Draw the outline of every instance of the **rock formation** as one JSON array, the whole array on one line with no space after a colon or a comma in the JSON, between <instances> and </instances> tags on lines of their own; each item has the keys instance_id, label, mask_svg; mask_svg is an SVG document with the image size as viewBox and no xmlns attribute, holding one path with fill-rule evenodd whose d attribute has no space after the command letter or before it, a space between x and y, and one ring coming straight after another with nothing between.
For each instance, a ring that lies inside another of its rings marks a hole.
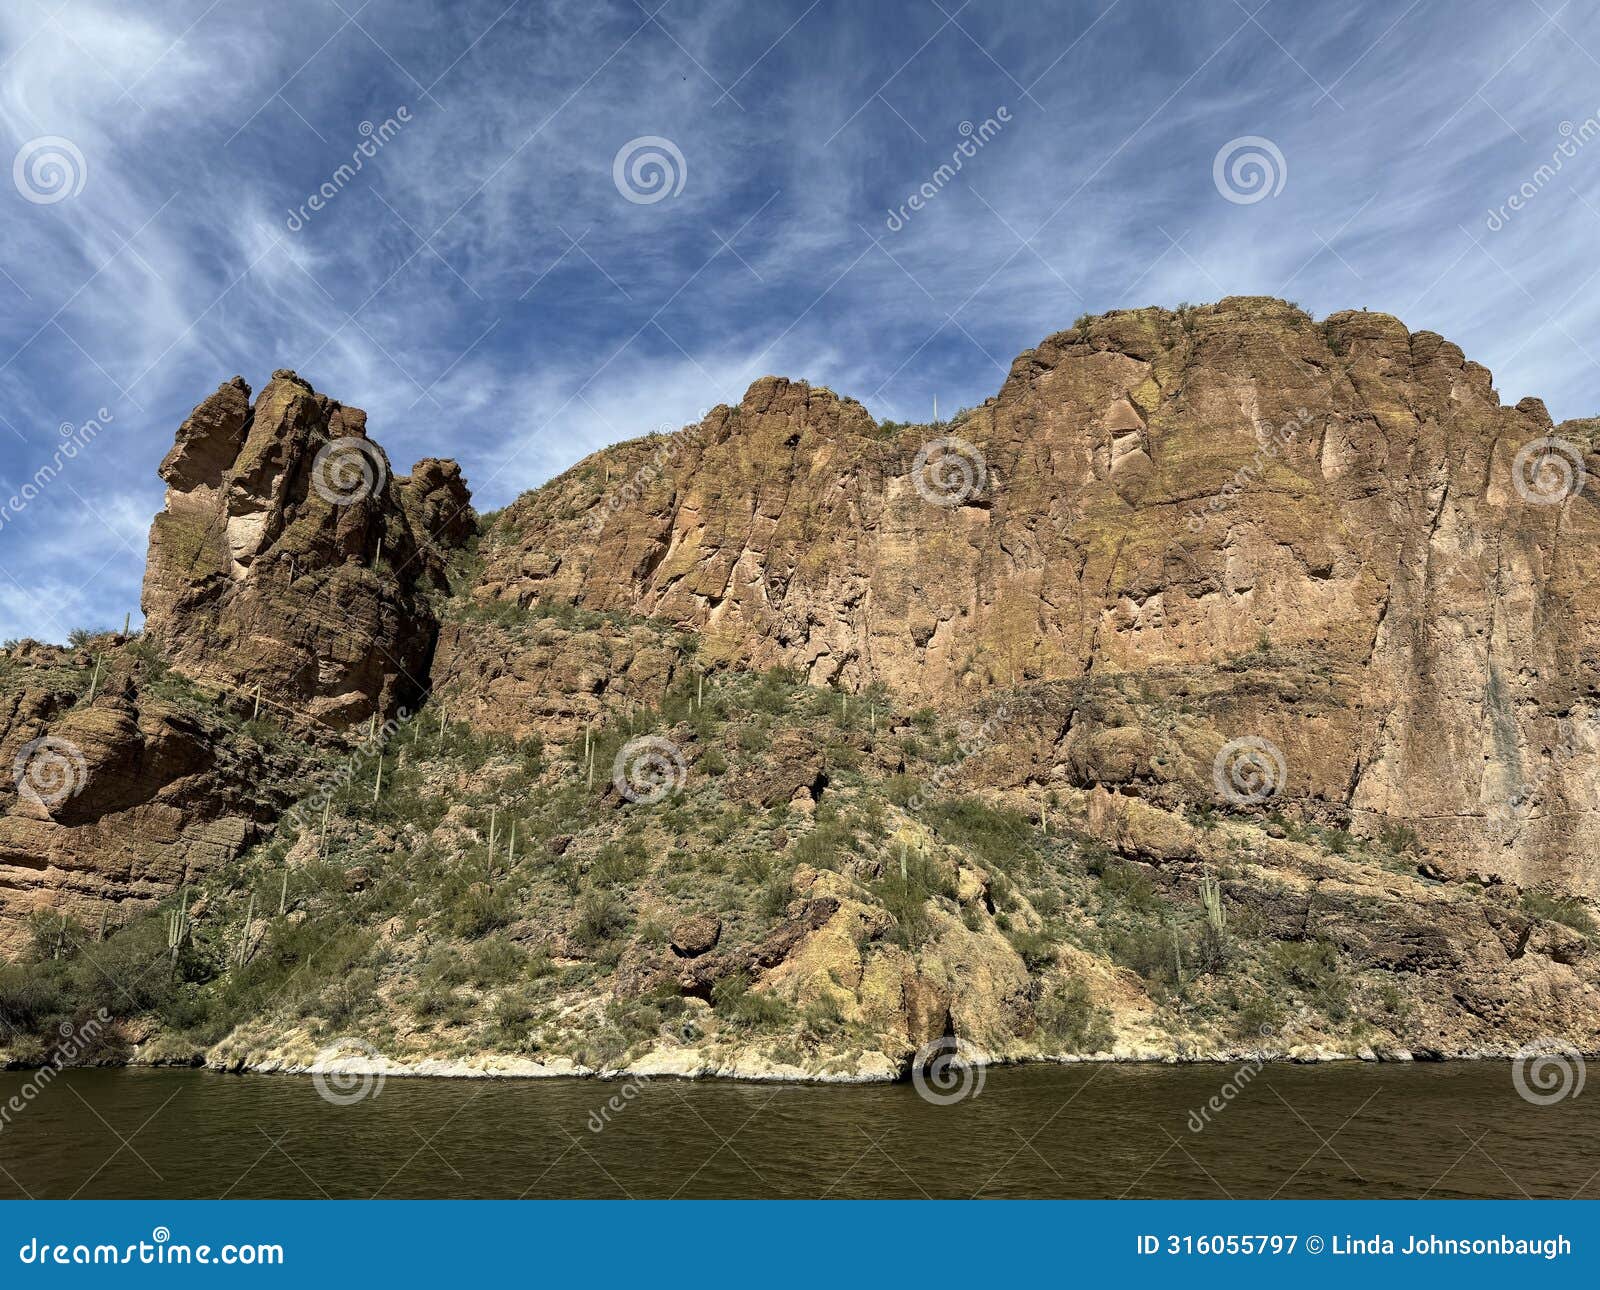
<instances>
[{"instance_id":1,"label":"rock formation","mask_svg":"<svg viewBox=\"0 0 1600 1290\"><path fill-rule=\"evenodd\" d=\"M0 655L0 879L0 952L13 956L29 941L28 923L36 914L73 921L72 937L117 926L238 854L293 800L295 775L303 766L293 752L237 736L221 716L157 692L147 667L121 640L100 636L75 651L26 641Z\"/></svg>"},{"instance_id":2,"label":"rock formation","mask_svg":"<svg viewBox=\"0 0 1600 1290\"><path fill-rule=\"evenodd\" d=\"M27 921L38 912L64 916L97 931L103 919L113 927L240 852L304 789L309 747L239 731L240 718L257 716L313 740L421 700L438 631L432 600L445 586L445 562L477 529L460 468L452 461L425 459L406 477L391 479L386 454L365 435L365 414L320 396L292 372L278 371L252 406L249 387L236 377L194 409L159 469L168 486L166 507L153 524L144 592L146 636L136 644L104 635L72 651L25 641L0 657L0 819L0 949L15 950L27 941Z\"/></svg>"},{"instance_id":3,"label":"rock formation","mask_svg":"<svg viewBox=\"0 0 1600 1290\"><path fill-rule=\"evenodd\" d=\"M860 404L806 384L766 377L695 427L606 450L509 508L485 543L479 599L645 614L700 635L703 661L799 667L813 681L859 691L877 681L907 700L959 712L1011 688L1034 691L1025 757L1010 758L1003 782L1084 785L1111 776L1129 792L1212 800L1217 754L1237 740L1265 741L1273 799L1373 834L1386 827L1415 828L1451 868L1600 893L1590 856L1600 847L1600 726L1594 721L1600 597L1584 574L1600 533L1595 488L1581 489L1594 422L1554 426L1538 399L1502 407L1487 371L1439 336L1363 310L1316 321L1283 301L1237 298L1177 313L1150 308L1088 319L1019 356L998 395L948 425L880 429ZM1107 689L1116 676L1135 681L1131 700Z\"/></svg>"},{"instance_id":4,"label":"rock formation","mask_svg":"<svg viewBox=\"0 0 1600 1290\"><path fill-rule=\"evenodd\" d=\"M443 588L448 554L476 529L467 491L456 463L429 459L418 464L410 477L393 478L384 450L365 435L365 413L321 396L291 371L278 371L251 405L249 387L238 377L222 386L190 414L159 471L168 485L166 507L153 524L143 603L148 634L161 642L174 666L196 680L263 695L277 707L340 729L413 703L424 693L438 625L428 597Z\"/></svg>"},{"instance_id":5,"label":"rock formation","mask_svg":"<svg viewBox=\"0 0 1600 1290\"><path fill-rule=\"evenodd\" d=\"M1487 372L1439 337L1363 311L1315 321L1283 301L1232 298L1213 306L1088 318L1019 357L997 396L941 426L878 425L858 402L770 376L693 427L608 448L510 506L481 534L456 465L428 459L398 480L352 410L280 371L255 400L237 378L195 409L161 468L170 490L152 531L145 640L93 640L71 651L25 643L0 655L0 755L19 767L0 804L0 947L42 954L24 919L46 909L91 928L109 901L122 962L168 961L141 909L198 882L191 941L135 1016L65 949L0 1001L0 1019L43 1046L59 1017L103 1003L129 1022L106 1042L124 1056L303 1069L323 1034L365 1035L424 1072L445 1052L509 1073L594 1070L886 1078L954 1042L985 1056L1378 1056L1509 1054L1531 1041L1600 1047L1594 849L1600 841L1599 598L1582 573L1597 544L1592 420L1555 426L1537 399L1502 407ZM352 727L426 698L430 717L353 752ZM338 752L340 790L288 813Z\"/></svg>"}]
</instances>

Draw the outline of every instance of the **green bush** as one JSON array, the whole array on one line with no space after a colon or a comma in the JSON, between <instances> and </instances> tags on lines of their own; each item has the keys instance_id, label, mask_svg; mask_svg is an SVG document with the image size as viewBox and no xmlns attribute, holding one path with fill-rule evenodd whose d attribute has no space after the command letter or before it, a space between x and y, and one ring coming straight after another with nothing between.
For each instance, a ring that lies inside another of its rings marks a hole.
<instances>
[{"instance_id":1,"label":"green bush","mask_svg":"<svg viewBox=\"0 0 1600 1290\"><path fill-rule=\"evenodd\" d=\"M1041 1030L1062 1043L1068 1050L1078 1052L1101 1052L1109 1048L1114 1039L1109 1023L1108 1014L1093 1003L1085 981L1075 977L1059 983L1037 1004L1036 1013Z\"/></svg>"},{"instance_id":2,"label":"green bush","mask_svg":"<svg viewBox=\"0 0 1600 1290\"><path fill-rule=\"evenodd\" d=\"M786 871L771 876L763 886L760 907L762 914L769 919L776 919L783 916L789 903L794 899L794 889L791 875Z\"/></svg>"},{"instance_id":3,"label":"green bush","mask_svg":"<svg viewBox=\"0 0 1600 1290\"><path fill-rule=\"evenodd\" d=\"M1172 986L1178 984L1181 966L1186 972L1189 956L1184 953L1185 947L1177 929L1169 924L1145 923L1114 931L1109 939L1108 950L1113 960L1129 968L1153 985Z\"/></svg>"},{"instance_id":4,"label":"green bush","mask_svg":"<svg viewBox=\"0 0 1600 1290\"><path fill-rule=\"evenodd\" d=\"M1055 961L1055 948L1048 937L1040 933L1018 931L1010 934L1008 939L1030 972L1036 972Z\"/></svg>"},{"instance_id":5,"label":"green bush","mask_svg":"<svg viewBox=\"0 0 1600 1290\"><path fill-rule=\"evenodd\" d=\"M975 797L941 798L928 805L922 816L944 838L970 851L987 866L1010 871L1031 851L1032 825L1028 817L1019 811L993 808Z\"/></svg>"},{"instance_id":6,"label":"green bush","mask_svg":"<svg viewBox=\"0 0 1600 1290\"><path fill-rule=\"evenodd\" d=\"M1550 894L1535 890L1522 892L1521 903L1524 910L1534 917L1561 923L1587 935L1593 934L1596 930L1596 924L1585 903L1577 897Z\"/></svg>"},{"instance_id":7,"label":"green bush","mask_svg":"<svg viewBox=\"0 0 1600 1290\"><path fill-rule=\"evenodd\" d=\"M1342 1019L1348 1012L1349 984L1344 975L1337 948L1329 941L1319 939L1299 942L1278 942L1271 947L1269 959L1277 974L1285 983L1304 992L1327 1017L1336 1020Z\"/></svg>"},{"instance_id":8,"label":"green bush","mask_svg":"<svg viewBox=\"0 0 1600 1290\"><path fill-rule=\"evenodd\" d=\"M740 973L722 979L713 987L712 998L713 1006L720 1018L732 1025L743 1028L765 1028L778 1026L786 1022L791 1013L791 1008L785 1001L773 995L752 989L747 975Z\"/></svg>"},{"instance_id":9,"label":"green bush","mask_svg":"<svg viewBox=\"0 0 1600 1290\"><path fill-rule=\"evenodd\" d=\"M590 889L582 894L577 902L574 933L578 940L585 945L596 945L627 925L628 917L627 908L616 894L609 890Z\"/></svg>"}]
</instances>

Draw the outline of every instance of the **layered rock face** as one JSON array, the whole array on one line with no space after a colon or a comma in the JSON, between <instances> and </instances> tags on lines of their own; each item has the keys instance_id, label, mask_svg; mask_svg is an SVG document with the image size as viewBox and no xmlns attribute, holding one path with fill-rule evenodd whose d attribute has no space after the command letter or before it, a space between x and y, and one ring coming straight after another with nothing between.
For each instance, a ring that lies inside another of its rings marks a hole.
<instances>
[{"instance_id":1,"label":"layered rock face","mask_svg":"<svg viewBox=\"0 0 1600 1290\"><path fill-rule=\"evenodd\" d=\"M365 435L365 413L321 396L292 372L278 371L252 404L249 387L237 377L200 404L185 422L159 471L168 485L165 509L153 524L143 600L149 634L160 641L175 667L196 680L239 691L260 691L276 710L303 714L338 729L413 702L424 692L437 629L429 594L442 590L448 556L477 527L466 486L454 461L424 460L407 477L393 478L384 450Z\"/></svg>"},{"instance_id":2,"label":"layered rock face","mask_svg":"<svg viewBox=\"0 0 1600 1290\"><path fill-rule=\"evenodd\" d=\"M79 651L25 642L0 655L0 764L7 770L0 782L0 954L15 955L29 940L29 920L38 913L73 920L72 938L105 925L114 927L245 849L290 801L298 763L294 753L231 737L224 723L153 692L141 665L122 642L102 637Z\"/></svg>"},{"instance_id":3,"label":"layered rock face","mask_svg":"<svg viewBox=\"0 0 1600 1290\"><path fill-rule=\"evenodd\" d=\"M305 789L307 743L239 732L239 720L259 713L277 726L314 740L415 702L424 693L438 629L431 599L444 587L446 562L478 526L460 470L452 461L423 460L408 477L392 478L384 451L365 435L365 414L318 395L292 372L279 371L252 405L249 387L237 377L196 407L159 470L168 485L166 507L153 524L144 591L145 641L103 637L72 651L25 641L0 658L0 879L0 951L13 952L27 943L29 918L44 911L95 929L103 920L113 926L238 854ZM199 689L162 684L168 666Z\"/></svg>"},{"instance_id":4,"label":"layered rock face","mask_svg":"<svg viewBox=\"0 0 1600 1290\"><path fill-rule=\"evenodd\" d=\"M808 385L767 377L693 428L604 451L510 508L487 540L478 599L644 613L701 635L700 658L712 664L798 667L813 681L859 690L873 683L944 710L1003 710L991 737L1004 747L969 772L996 785L1110 783L1169 805L1212 801L1291 810L1367 832L1410 826L1447 868L1596 894L1600 881L1587 859L1600 845L1600 728L1594 723L1600 596L1583 573L1600 537L1588 422L1555 427L1538 399L1502 406L1487 371L1439 336L1372 312L1337 313L1320 324L1285 302L1242 297L1179 313L1148 308L1088 320L1019 356L999 394L947 426L881 430L860 404Z\"/></svg>"}]
</instances>

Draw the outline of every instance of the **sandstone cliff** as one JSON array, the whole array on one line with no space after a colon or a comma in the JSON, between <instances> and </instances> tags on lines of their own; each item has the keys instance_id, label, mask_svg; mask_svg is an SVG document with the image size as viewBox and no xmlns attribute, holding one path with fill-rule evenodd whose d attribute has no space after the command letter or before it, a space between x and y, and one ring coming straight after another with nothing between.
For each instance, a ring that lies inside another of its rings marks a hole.
<instances>
[{"instance_id":1,"label":"sandstone cliff","mask_svg":"<svg viewBox=\"0 0 1600 1290\"><path fill-rule=\"evenodd\" d=\"M1415 828L1449 869L1600 892L1590 857L1600 845L1600 736L1593 719L1600 602L1583 570L1600 534L1594 490L1568 487L1590 458L1591 422L1555 428L1536 398L1503 407L1485 370L1447 341L1382 314L1345 312L1319 323L1279 300L1232 299L1176 313L1150 308L1085 320L1018 358L998 395L947 426L880 428L859 404L805 384L767 377L694 428L609 449L509 508L484 543L480 599L648 614L700 635L702 659L729 665L793 665L814 682L858 690L879 681L905 700L957 713L993 691L1027 686L1047 693L1048 722L1018 733L1024 748L990 773L997 785L1087 785L1109 779L1171 803L1215 799L1213 760L1234 740L1263 740L1278 750L1273 798L1374 836L1385 826ZM486 718L520 729L535 722L532 706L484 703ZM1136 700L1105 696L1112 676L1137 678Z\"/></svg>"},{"instance_id":2,"label":"sandstone cliff","mask_svg":"<svg viewBox=\"0 0 1600 1290\"><path fill-rule=\"evenodd\" d=\"M146 629L181 672L241 690L260 689L275 704L338 729L392 713L423 695L437 628L428 594L441 590L448 555L476 528L467 490L455 462L426 459L407 477L393 478L387 456L365 433L365 413L320 396L292 372L278 371L252 405L249 388L239 377L222 386L187 418L160 469L168 488L165 509L153 525L144 593Z\"/></svg>"},{"instance_id":3,"label":"sandstone cliff","mask_svg":"<svg viewBox=\"0 0 1600 1290\"><path fill-rule=\"evenodd\" d=\"M1476 1055L1553 1042L1600 1051L1600 955L1595 954L1596 600L1581 571L1596 542L1591 421L1554 426L1536 399L1502 407L1486 372L1440 338L1363 311L1316 322L1283 302L1238 298L1207 307L1087 318L1020 357L997 397L941 426L879 425L853 400L769 376L695 427L610 448L513 504L480 534L454 463L427 461L395 481L362 416L280 372L254 402L237 379L195 409L162 467L169 498L152 531L145 639L9 649L0 666L0 755L37 768L0 802L0 943L23 963L0 969L0 1019L37 1060L58 1022L104 1007L119 1019L102 1056L298 1069L355 1052L415 1069L552 1073L605 1069L841 1078L891 1077L943 1045L989 1058Z\"/></svg>"}]
</instances>

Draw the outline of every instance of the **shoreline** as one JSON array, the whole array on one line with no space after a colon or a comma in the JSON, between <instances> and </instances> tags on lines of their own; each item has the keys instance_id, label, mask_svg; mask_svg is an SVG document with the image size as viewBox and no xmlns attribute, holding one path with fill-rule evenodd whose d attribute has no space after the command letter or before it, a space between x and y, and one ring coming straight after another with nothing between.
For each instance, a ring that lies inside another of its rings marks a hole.
<instances>
[{"instance_id":1,"label":"shoreline","mask_svg":"<svg viewBox=\"0 0 1600 1290\"><path fill-rule=\"evenodd\" d=\"M194 1060L132 1058L82 1063L23 1062L10 1057L0 1061L0 1071L124 1069L207 1071L214 1074L458 1080L590 1080L601 1083L673 1079L743 1083L859 1086L908 1082L912 1071L910 1060L897 1067L882 1053L851 1070L817 1071L771 1063L705 1061L690 1053L668 1053L661 1058L698 1058L694 1060L651 1060L654 1054L626 1066L607 1068L584 1067L564 1057L547 1063L493 1054L469 1058L424 1058L407 1063L379 1055L304 1062L272 1057L251 1061L210 1059L197 1054ZM1364 1049L1353 1053L1315 1046L1299 1046L1272 1052L1242 1050L1194 1055L1160 1054L1152 1052L1040 1055L1013 1057L973 1056L969 1065L985 1068L1091 1065L1160 1066L1229 1066L1253 1063L1264 1066L1397 1065L1404 1066L1516 1061L1521 1049L1434 1050ZM1599 1051L1578 1053L1583 1059L1600 1058Z\"/></svg>"}]
</instances>

